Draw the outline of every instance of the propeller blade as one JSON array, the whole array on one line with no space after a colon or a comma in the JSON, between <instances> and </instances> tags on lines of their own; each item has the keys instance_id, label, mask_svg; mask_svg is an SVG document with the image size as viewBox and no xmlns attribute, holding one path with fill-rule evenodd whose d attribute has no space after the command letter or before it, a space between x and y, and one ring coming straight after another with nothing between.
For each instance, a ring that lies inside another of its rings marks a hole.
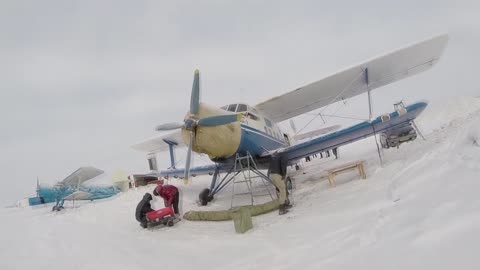
<instances>
[{"instance_id":1,"label":"propeller blade","mask_svg":"<svg viewBox=\"0 0 480 270\"><path fill-rule=\"evenodd\" d=\"M199 70L197 69L194 74L194 79L192 89L190 107L190 113L194 115L198 114L199 110L199 106L200 84L200 79Z\"/></svg>"},{"instance_id":2,"label":"propeller blade","mask_svg":"<svg viewBox=\"0 0 480 270\"><path fill-rule=\"evenodd\" d=\"M233 115L223 115L208 117L199 120L198 122L198 126L211 127L219 126L228 124L239 121L243 118L241 114L235 114Z\"/></svg>"},{"instance_id":3,"label":"propeller blade","mask_svg":"<svg viewBox=\"0 0 480 270\"><path fill-rule=\"evenodd\" d=\"M184 183L187 184L189 183L190 177L190 167L191 163L192 149L194 137L194 133L192 130L190 133L190 140L187 152L186 162L185 166Z\"/></svg>"},{"instance_id":4,"label":"propeller blade","mask_svg":"<svg viewBox=\"0 0 480 270\"><path fill-rule=\"evenodd\" d=\"M182 128L184 125L184 123L168 123L166 124L159 125L154 129L157 131L164 131L178 129Z\"/></svg>"}]
</instances>

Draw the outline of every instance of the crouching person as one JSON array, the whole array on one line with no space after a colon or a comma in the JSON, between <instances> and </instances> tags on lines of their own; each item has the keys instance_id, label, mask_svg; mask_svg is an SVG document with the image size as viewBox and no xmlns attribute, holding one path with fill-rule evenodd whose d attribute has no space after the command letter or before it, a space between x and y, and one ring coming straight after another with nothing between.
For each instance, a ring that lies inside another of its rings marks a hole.
<instances>
[{"instance_id":1,"label":"crouching person","mask_svg":"<svg viewBox=\"0 0 480 270\"><path fill-rule=\"evenodd\" d=\"M150 202L152 199L152 195L149 193L145 193L142 200L138 203L135 214L136 220L141 223L140 224L141 227L146 228L147 226L147 219L146 217L147 213L154 211L151 207L151 203Z\"/></svg>"},{"instance_id":2,"label":"crouching person","mask_svg":"<svg viewBox=\"0 0 480 270\"><path fill-rule=\"evenodd\" d=\"M154 189L153 193L155 196L159 196L163 198L165 207L171 207L174 209L175 215L179 215L179 192L178 188L172 185L164 185L160 184Z\"/></svg>"}]
</instances>

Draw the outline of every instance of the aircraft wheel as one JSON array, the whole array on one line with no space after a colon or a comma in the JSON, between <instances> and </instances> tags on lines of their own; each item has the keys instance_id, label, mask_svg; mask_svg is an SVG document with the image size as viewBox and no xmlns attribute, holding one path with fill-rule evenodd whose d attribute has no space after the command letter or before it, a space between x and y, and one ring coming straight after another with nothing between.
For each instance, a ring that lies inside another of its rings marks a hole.
<instances>
[{"instance_id":1,"label":"aircraft wheel","mask_svg":"<svg viewBox=\"0 0 480 270\"><path fill-rule=\"evenodd\" d=\"M207 188L204 188L199 194L199 200L202 206L206 206L210 200L211 201L213 198L213 196L209 196L210 192L211 191Z\"/></svg>"},{"instance_id":2,"label":"aircraft wheel","mask_svg":"<svg viewBox=\"0 0 480 270\"><path fill-rule=\"evenodd\" d=\"M167 223L167 226L170 227L174 226L174 221L173 220L169 220Z\"/></svg>"}]
</instances>

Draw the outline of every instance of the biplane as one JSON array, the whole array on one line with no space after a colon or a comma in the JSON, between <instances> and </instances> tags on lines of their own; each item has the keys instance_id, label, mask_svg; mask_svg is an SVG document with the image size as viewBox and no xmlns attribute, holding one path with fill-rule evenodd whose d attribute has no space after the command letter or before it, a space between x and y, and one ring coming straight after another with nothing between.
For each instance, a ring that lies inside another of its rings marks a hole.
<instances>
[{"instance_id":1,"label":"biplane","mask_svg":"<svg viewBox=\"0 0 480 270\"><path fill-rule=\"evenodd\" d=\"M419 102L405 106L398 106L394 112L380 116L344 129L297 143L293 142L293 137L280 129L278 123L323 107L364 93L368 93L370 106L370 92L388 84L413 76L431 68L439 61L448 41L448 35L440 35L403 48L346 69L320 80L252 106L242 103L232 103L219 108L200 102L200 72L195 70L189 110L182 122L163 124L156 127L157 131L176 130L167 134L154 137L132 146L134 149L146 152L151 172L145 175L161 177L165 176L182 177L187 181L193 176L204 174L213 175L210 187L205 189L199 195L200 201L204 206L219 192L241 171L247 169L252 170L268 181L268 171L266 175L261 170L268 170L273 158L281 156L287 159L289 165L293 165L303 158L339 147L378 134L388 134L388 138L393 138L396 130L411 132L414 119L426 108L427 102ZM167 170L157 170L156 153L169 150L171 165ZM191 167L192 152L208 155L213 164L195 167ZM185 168L176 168L175 149L179 147L187 147ZM220 173L226 173L222 180L217 179Z\"/></svg>"},{"instance_id":2,"label":"biplane","mask_svg":"<svg viewBox=\"0 0 480 270\"><path fill-rule=\"evenodd\" d=\"M113 196L119 192L119 189L113 186L100 186L84 185L84 183L104 173L104 171L94 167L81 167L75 171L61 181L58 182L52 186L48 185L41 185L37 179L36 196L28 199L29 205L35 205L55 203L52 208L52 211L59 211L64 209L64 201L83 201L87 200L91 201L108 198Z\"/></svg>"}]
</instances>

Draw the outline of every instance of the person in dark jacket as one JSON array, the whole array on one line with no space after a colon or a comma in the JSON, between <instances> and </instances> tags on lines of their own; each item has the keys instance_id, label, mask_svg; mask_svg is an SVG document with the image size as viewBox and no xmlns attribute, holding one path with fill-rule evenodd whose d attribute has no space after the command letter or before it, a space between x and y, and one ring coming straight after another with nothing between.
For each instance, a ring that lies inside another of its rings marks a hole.
<instances>
[{"instance_id":1,"label":"person in dark jacket","mask_svg":"<svg viewBox=\"0 0 480 270\"><path fill-rule=\"evenodd\" d=\"M179 214L179 207L178 209L179 201L179 193L178 188L172 185L164 185L160 184L154 189L153 193L155 196L159 196L163 198L165 206L166 207L173 207L175 214Z\"/></svg>"},{"instance_id":2,"label":"person in dark jacket","mask_svg":"<svg viewBox=\"0 0 480 270\"><path fill-rule=\"evenodd\" d=\"M152 195L149 193L145 193L142 200L138 203L136 210L135 215L137 221L140 222L141 227L145 228L147 227L147 223L146 214L150 212L155 211L151 208L151 204L150 202L152 199Z\"/></svg>"}]
</instances>

